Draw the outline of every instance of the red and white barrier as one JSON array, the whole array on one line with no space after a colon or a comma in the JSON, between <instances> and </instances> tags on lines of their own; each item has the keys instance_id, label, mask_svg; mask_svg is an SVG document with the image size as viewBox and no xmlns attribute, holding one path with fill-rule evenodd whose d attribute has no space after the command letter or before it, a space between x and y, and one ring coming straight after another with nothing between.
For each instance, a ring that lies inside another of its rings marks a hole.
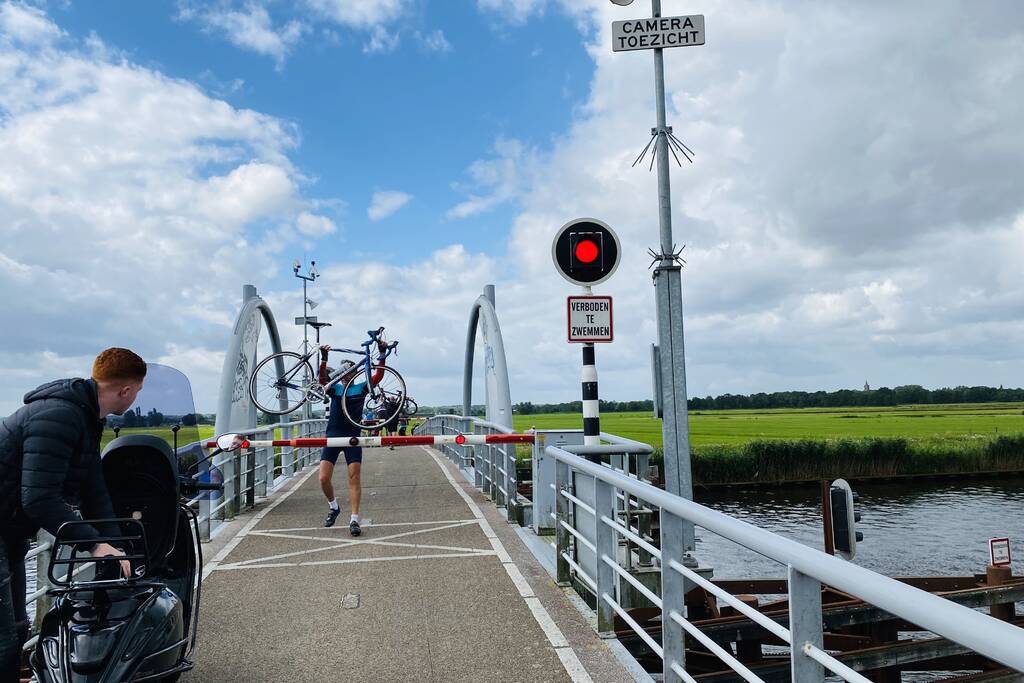
<instances>
[{"instance_id":1,"label":"red and white barrier","mask_svg":"<svg viewBox=\"0 0 1024 683\"><path fill-rule=\"evenodd\" d=\"M453 444L464 445L476 445L522 443L534 443L534 434L494 434L490 435L478 434L454 434L452 435L443 435L363 437L339 437L303 438L276 440L244 440L237 446L243 448L276 447L376 447ZM206 443L209 449L217 446L215 440Z\"/></svg>"}]
</instances>

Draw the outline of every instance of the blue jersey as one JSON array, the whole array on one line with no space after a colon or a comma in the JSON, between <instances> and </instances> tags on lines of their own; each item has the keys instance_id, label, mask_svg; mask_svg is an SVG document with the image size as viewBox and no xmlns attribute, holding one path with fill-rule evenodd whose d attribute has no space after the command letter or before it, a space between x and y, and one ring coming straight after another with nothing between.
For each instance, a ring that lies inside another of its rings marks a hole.
<instances>
[{"instance_id":1,"label":"blue jersey","mask_svg":"<svg viewBox=\"0 0 1024 683\"><path fill-rule=\"evenodd\" d=\"M359 382L351 385L345 395L349 398L359 397L367 393L367 386L366 382ZM344 388L340 382L331 387L335 396L341 396Z\"/></svg>"}]
</instances>

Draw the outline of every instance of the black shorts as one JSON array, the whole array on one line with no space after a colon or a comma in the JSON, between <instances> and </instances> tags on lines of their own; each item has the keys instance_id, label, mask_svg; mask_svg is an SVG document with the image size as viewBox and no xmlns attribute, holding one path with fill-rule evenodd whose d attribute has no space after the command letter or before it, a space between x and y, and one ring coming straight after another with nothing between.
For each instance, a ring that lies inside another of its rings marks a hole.
<instances>
[{"instance_id":1,"label":"black shorts","mask_svg":"<svg viewBox=\"0 0 1024 683\"><path fill-rule=\"evenodd\" d=\"M341 406L341 398L333 396L331 402L326 433L326 437L344 437L359 436L361 430L346 419ZM322 451L321 460L336 464L341 452L344 451L346 463L350 464L362 462L362 447L325 447ZM349 414L360 415L362 412L365 396L347 398L347 407Z\"/></svg>"}]
</instances>

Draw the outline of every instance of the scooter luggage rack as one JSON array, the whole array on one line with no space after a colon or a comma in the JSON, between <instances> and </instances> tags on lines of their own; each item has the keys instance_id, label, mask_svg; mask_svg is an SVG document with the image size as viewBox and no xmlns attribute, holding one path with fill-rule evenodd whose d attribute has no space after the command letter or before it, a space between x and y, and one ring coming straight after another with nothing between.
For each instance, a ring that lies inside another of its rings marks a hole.
<instances>
[{"instance_id":1,"label":"scooter luggage rack","mask_svg":"<svg viewBox=\"0 0 1024 683\"><path fill-rule=\"evenodd\" d=\"M72 584L74 576L86 564L118 563L123 560L147 562L145 530L140 521L130 518L111 518L85 521L84 520L67 522L61 525L53 541L51 561L48 570L50 585L63 589L88 589L112 587L121 587L138 583L145 573L123 577L118 566L117 574L121 578L113 579L93 579ZM86 526L106 525L115 524L120 526L137 527L138 534L127 533L84 540L68 540L67 535L77 527ZM93 547L99 543L115 544L122 543L131 543L134 550L137 541L141 543L141 553L102 557L86 556L79 556L79 546L87 545ZM67 572L63 577L57 578L54 569L59 566L67 566ZM60 558L61 547L70 547L71 556L67 558Z\"/></svg>"}]
</instances>

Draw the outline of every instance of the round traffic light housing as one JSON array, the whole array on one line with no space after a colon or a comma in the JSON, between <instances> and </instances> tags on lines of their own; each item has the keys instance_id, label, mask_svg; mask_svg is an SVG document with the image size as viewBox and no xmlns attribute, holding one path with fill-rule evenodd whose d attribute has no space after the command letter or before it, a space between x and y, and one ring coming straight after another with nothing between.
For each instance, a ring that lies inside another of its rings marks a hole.
<instances>
[{"instance_id":1,"label":"round traffic light housing","mask_svg":"<svg viewBox=\"0 0 1024 683\"><path fill-rule=\"evenodd\" d=\"M599 220L591 218L582 218L568 222L556 233L552 246L552 257L557 271L569 282L582 286L589 286L603 282L613 274L620 262L620 243L616 234L608 225Z\"/></svg>"}]
</instances>

